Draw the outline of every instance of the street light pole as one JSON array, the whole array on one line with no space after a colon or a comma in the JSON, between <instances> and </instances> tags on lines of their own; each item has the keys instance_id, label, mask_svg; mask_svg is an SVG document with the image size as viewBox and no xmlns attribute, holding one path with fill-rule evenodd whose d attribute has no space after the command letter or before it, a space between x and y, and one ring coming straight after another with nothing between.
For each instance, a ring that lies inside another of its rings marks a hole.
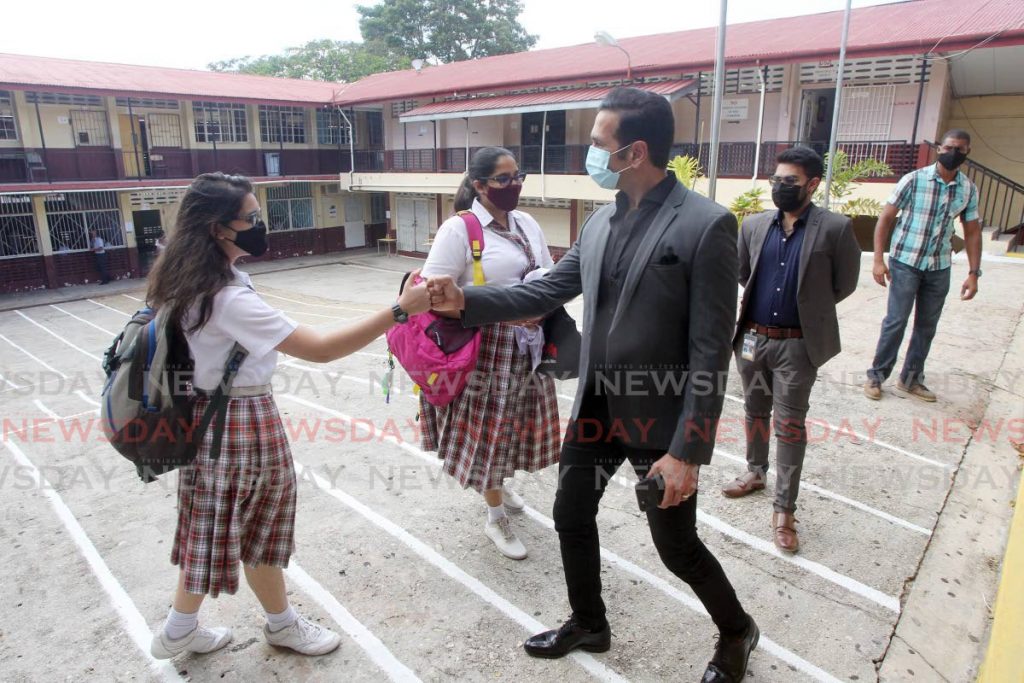
<instances>
[{"instance_id":1,"label":"street light pole","mask_svg":"<svg viewBox=\"0 0 1024 683\"><path fill-rule=\"evenodd\" d=\"M835 154L837 149L837 140L842 101L842 88L844 77L845 58L851 9L851 0L846 0L846 7L843 21L837 79L836 89L828 157L828 162L825 181L824 196L823 200L824 208L828 209L830 202L830 188L832 184Z\"/></svg>"},{"instance_id":2,"label":"street light pole","mask_svg":"<svg viewBox=\"0 0 1024 683\"><path fill-rule=\"evenodd\" d=\"M716 55L711 140L709 154L709 166L708 173L709 179L708 196L711 200L715 200L716 192L721 122L721 114L724 85L725 69L725 46L726 34L727 0L720 0L720 18L716 44Z\"/></svg>"},{"instance_id":3,"label":"street light pole","mask_svg":"<svg viewBox=\"0 0 1024 683\"><path fill-rule=\"evenodd\" d=\"M619 42L606 31L600 31L595 34L595 42L602 45L617 48L626 55L627 61L627 80L632 81L631 70L631 55L618 43Z\"/></svg>"}]
</instances>

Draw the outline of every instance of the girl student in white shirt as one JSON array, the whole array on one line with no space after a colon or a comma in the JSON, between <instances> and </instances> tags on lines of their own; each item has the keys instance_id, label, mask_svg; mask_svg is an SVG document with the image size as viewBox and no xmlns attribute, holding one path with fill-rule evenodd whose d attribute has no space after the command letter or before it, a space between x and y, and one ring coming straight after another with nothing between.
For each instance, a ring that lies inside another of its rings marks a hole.
<instances>
[{"instance_id":1,"label":"girl student in white shirt","mask_svg":"<svg viewBox=\"0 0 1024 683\"><path fill-rule=\"evenodd\" d=\"M483 326L475 378L449 406L433 407L420 395L423 449L437 451L444 468L464 488L471 487L483 495L489 510L484 532L502 554L512 559L524 559L528 552L513 531L505 509L519 513L525 504L504 482L520 470L532 473L555 463L559 458L560 434L556 389L551 378L533 374L532 354L517 343L516 326L534 326L539 320ZM511 151L500 147L484 147L473 155L455 198L455 211L472 211L483 228L482 266L487 286L509 286L522 283L528 273L554 265L541 228L529 214L516 210L524 178ZM441 224L422 270L423 278L450 275L462 286L473 284L473 262L464 218L456 215Z\"/></svg>"},{"instance_id":2,"label":"girl student in white shirt","mask_svg":"<svg viewBox=\"0 0 1024 683\"><path fill-rule=\"evenodd\" d=\"M270 644L310 655L326 654L341 644L338 635L299 616L288 602L283 572L294 549L296 481L290 449L270 388L278 351L307 361L327 362L357 351L384 333L405 313L420 313L430 306L424 287L408 287L398 301L399 310L384 309L344 328L323 333L294 322L262 300L252 287L250 277L233 266L236 259L245 255L261 256L267 249L267 233L251 183L243 177L210 172L195 178L182 200L175 229L149 276L147 302L181 324L195 361L194 385L201 395L194 414L201 415L220 380L228 355L236 341L248 351L231 388L220 457L209 458L213 429L208 430L194 462L179 471L178 522L170 561L180 567L177 589L165 625L152 639L151 653L164 660L183 652L211 652L225 646L233 637L229 628L203 628L198 625L198 611L206 595L235 594L239 581L239 564L267 614L263 633Z\"/></svg>"}]
</instances>

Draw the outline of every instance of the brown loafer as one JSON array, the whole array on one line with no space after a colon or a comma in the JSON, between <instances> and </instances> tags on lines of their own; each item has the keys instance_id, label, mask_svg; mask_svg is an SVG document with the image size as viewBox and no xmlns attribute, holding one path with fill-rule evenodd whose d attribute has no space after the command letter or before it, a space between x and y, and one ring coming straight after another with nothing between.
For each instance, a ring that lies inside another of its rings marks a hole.
<instances>
[{"instance_id":1,"label":"brown loafer","mask_svg":"<svg viewBox=\"0 0 1024 683\"><path fill-rule=\"evenodd\" d=\"M866 397L872 400L881 400L882 394L881 386L879 382L872 380L867 380L863 386L863 390Z\"/></svg>"},{"instance_id":2,"label":"brown loafer","mask_svg":"<svg viewBox=\"0 0 1024 683\"><path fill-rule=\"evenodd\" d=\"M799 540L795 525L797 521L795 517L792 513L782 512L774 512L772 516L771 525L773 532L773 539L776 546L781 550L788 553L794 553L798 551L799 547Z\"/></svg>"},{"instance_id":3,"label":"brown loafer","mask_svg":"<svg viewBox=\"0 0 1024 683\"><path fill-rule=\"evenodd\" d=\"M897 380L896 385L897 389L918 399L927 402L936 402L937 398L935 394L929 390L926 386L920 383L916 383L908 387L901 381Z\"/></svg>"},{"instance_id":4,"label":"brown loafer","mask_svg":"<svg viewBox=\"0 0 1024 683\"><path fill-rule=\"evenodd\" d=\"M757 473L751 472L747 472L742 475L722 488L723 495L730 498L737 498L745 496L755 491L764 490L765 484L763 476Z\"/></svg>"}]
</instances>

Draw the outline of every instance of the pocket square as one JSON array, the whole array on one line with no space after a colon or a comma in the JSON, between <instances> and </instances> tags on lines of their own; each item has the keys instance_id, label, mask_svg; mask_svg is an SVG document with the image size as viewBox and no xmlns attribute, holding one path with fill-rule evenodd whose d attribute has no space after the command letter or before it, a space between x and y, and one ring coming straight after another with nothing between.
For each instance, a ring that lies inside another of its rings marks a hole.
<instances>
[{"instance_id":1,"label":"pocket square","mask_svg":"<svg viewBox=\"0 0 1024 683\"><path fill-rule=\"evenodd\" d=\"M670 247L661 256L656 263L659 265L671 265L676 264L680 261L678 257Z\"/></svg>"}]
</instances>

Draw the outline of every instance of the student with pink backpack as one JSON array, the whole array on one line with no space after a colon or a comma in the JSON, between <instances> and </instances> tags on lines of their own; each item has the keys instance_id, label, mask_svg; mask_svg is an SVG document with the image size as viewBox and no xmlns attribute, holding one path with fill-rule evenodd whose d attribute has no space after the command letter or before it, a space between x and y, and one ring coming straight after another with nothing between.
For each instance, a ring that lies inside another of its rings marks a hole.
<instances>
[{"instance_id":1,"label":"student with pink backpack","mask_svg":"<svg viewBox=\"0 0 1024 683\"><path fill-rule=\"evenodd\" d=\"M463 486L481 492L489 509L484 531L504 556L522 560L528 553L512 529L506 511L521 512L526 503L504 483L518 471L535 472L558 461L560 437L557 395L552 378L533 373L535 362L528 340L536 338L538 321L523 321L481 327L475 373L459 394L447 406L428 401L421 391L422 441L424 449L437 451L445 471ZM422 277L451 276L462 285L510 286L522 283L526 275L540 268L550 268L553 262L541 228L529 214L516 210L525 177L509 149L485 146L474 154L455 198L455 211L469 214L452 216L440 226L422 271ZM470 235L482 228L483 247L476 260Z\"/></svg>"}]
</instances>

